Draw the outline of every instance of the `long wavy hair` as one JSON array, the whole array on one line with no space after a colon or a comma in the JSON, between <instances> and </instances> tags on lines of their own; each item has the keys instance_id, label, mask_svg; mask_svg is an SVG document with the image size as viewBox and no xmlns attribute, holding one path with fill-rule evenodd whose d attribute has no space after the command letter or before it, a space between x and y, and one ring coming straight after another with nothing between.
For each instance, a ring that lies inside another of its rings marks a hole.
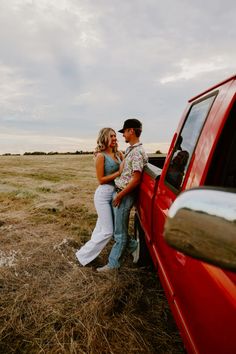
<instances>
[{"instance_id":1,"label":"long wavy hair","mask_svg":"<svg viewBox=\"0 0 236 354\"><path fill-rule=\"evenodd\" d=\"M95 155L100 152L104 151L109 146L110 138L110 133L113 132L116 134L116 133L114 130L114 129L107 127L103 128L102 128L99 132L97 140L97 145L94 152ZM113 148L113 152L116 153L118 148L118 146L117 146Z\"/></svg>"}]
</instances>

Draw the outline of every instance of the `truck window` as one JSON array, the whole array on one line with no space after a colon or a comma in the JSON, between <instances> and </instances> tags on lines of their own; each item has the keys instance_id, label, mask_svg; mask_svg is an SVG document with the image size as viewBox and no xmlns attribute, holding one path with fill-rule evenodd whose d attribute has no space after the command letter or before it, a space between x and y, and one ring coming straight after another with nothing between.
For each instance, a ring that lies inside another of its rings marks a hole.
<instances>
[{"instance_id":1,"label":"truck window","mask_svg":"<svg viewBox=\"0 0 236 354\"><path fill-rule=\"evenodd\" d=\"M209 96L204 99L193 104L190 109L182 129L178 137L168 169L165 178L165 182L172 187L175 192L177 192L181 189L188 166L195 147L200 134L209 111L213 103L217 93Z\"/></svg>"},{"instance_id":2,"label":"truck window","mask_svg":"<svg viewBox=\"0 0 236 354\"><path fill-rule=\"evenodd\" d=\"M215 150L205 183L207 185L217 186L221 187L232 188L236 188L236 125L236 103L235 101L229 113L228 117Z\"/></svg>"}]
</instances>

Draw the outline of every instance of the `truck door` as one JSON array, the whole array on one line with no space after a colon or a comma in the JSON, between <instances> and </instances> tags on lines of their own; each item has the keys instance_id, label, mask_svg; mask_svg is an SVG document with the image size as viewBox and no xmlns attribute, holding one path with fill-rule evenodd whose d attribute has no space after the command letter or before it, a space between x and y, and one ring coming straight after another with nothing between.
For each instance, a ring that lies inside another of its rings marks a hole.
<instances>
[{"instance_id":1,"label":"truck door","mask_svg":"<svg viewBox=\"0 0 236 354\"><path fill-rule=\"evenodd\" d=\"M190 352L213 353L229 353L236 352L236 344L233 333L236 327L236 298L235 275L228 273L199 261L186 256L170 248L163 239L163 228L168 210L173 201L181 190L206 183L210 184L223 185L219 178L223 172L222 181L232 181L235 177L234 173L235 161L231 161L233 154L229 152L229 144L231 151L235 151L236 146L235 139L236 126L235 109L235 83L230 82L222 87L194 102L190 107L185 121L178 134L178 138L167 167L160 180L153 217L155 230L158 230L158 235L155 240L155 244L159 265L159 272L173 312L183 336L187 348ZM224 146L217 141L224 135ZM224 168L226 155L227 161L227 173Z\"/></svg>"}]
</instances>

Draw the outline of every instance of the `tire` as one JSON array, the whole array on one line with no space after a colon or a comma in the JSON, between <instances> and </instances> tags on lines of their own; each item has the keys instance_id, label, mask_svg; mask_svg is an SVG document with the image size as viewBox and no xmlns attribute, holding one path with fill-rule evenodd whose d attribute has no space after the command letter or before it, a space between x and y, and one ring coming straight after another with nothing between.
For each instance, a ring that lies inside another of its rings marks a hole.
<instances>
[{"instance_id":1,"label":"tire","mask_svg":"<svg viewBox=\"0 0 236 354\"><path fill-rule=\"evenodd\" d=\"M134 235L136 239L139 243L140 247L139 259L138 260L137 265L141 267L149 267L152 269L154 269L154 267L148 248L146 244L145 238L145 234L140 224L140 222L137 214L135 212L134 221Z\"/></svg>"}]
</instances>

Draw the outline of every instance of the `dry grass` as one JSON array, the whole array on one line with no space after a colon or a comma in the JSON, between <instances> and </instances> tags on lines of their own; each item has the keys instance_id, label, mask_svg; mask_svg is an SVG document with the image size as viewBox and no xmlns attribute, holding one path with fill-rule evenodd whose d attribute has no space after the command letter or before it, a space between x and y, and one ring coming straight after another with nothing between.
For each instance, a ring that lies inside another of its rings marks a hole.
<instances>
[{"instance_id":1,"label":"dry grass","mask_svg":"<svg viewBox=\"0 0 236 354\"><path fill-rule=\"evenodd\" d=\"M105 263L110 245L90 267L80 268L75 259L75 250L89 238L96 220L96 215L93 204L93 195L96 185L92 156L34 156L12 157L0 157L0 235L1 239L0 258L0 353L115 353L183 353L184 349L170 314L166 300L155 273L147 269L136 268L128 258L120 271L107 274L100 274L95 271L96 266Z\"/></svg>"}]
</instances>

